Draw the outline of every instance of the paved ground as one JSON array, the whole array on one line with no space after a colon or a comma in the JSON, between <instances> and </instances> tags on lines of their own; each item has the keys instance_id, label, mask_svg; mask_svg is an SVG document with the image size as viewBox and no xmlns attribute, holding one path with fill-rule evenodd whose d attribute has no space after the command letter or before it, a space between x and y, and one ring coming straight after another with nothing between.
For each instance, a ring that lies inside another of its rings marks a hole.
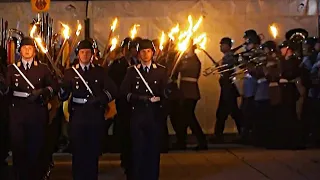
<instances>
[{"instance_id":1,"label":"paved ground","mask_svg":"<svg viewBox=\"0 0 320 180\"><path fill-rule=\"evenodd\" d=\"M218 149L200 152L194 152L190 151L184 152L171 152L167 154L163 154L161 158L161 180L262 180L266 179L285 180L320 180L320 150L314 149L294 151L286 150L268 150L253 148L241 148ZM102 157L100 163L100 175L99 180L126 180L119 166L120 163L118 154L107 154ZM52 180L71 180L71 166L70 155L55 155L56 166L52 173Z\"/></svg>"}]
</instances>

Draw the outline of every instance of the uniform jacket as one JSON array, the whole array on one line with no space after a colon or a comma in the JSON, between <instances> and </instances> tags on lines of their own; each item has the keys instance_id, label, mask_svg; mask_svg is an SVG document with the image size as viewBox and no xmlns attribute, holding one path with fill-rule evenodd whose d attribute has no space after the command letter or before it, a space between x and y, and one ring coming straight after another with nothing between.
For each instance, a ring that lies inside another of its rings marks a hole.
<instances>
[{"instance_id":1,"label":"uniform jacket","mask_svg":"<svg viewBox=\"0 0 320 180\"><path fill-rule=\"evenodd\" d=\"M72 94L72 98L87 99L93 98L95 97L101 99L101 106L105 106L116 97L117 91L116 85L114 83L109 77L106 72L102 67L90 64L88 72L84 72L79 63L72 67L74 67L80 74L93 92L93 97L90 93L80 78L72 68L66 70L65 75L63 81L62 90L59 97L63 100L67 100L70 94Z\"/></svg>"},{"instance_id":2,"label":"uniform jacket","mask_svg":"<svg viewBox=\"0 0 320 180\"><path fill-rule=\"evenodd\" d=\"M135 65L150 87L153 92L154 96L160 97L160 102L154 103L148 101L142 100L144 99L140 97L152 97L152 95L135 69L134 66L129 67L123 82L120 89L122 97L126 99L131 105L133 109L141 107L143 108L150 105L155 105L158 107L162 107L164 100L169 96L166 90L167 82L167 74L166 70L164 66L158 64L152 63L149 72L145 73L141 64Z\"/></svg>"}]
</instances>

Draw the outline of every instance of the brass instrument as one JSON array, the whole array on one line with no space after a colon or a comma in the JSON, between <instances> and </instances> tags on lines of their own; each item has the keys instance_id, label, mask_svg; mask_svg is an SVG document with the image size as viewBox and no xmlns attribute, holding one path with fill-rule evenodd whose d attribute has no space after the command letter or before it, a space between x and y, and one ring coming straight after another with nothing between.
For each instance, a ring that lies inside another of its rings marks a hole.
<instances>
[{"instance_id":1,"label":"brass instrument","mask_svg":"<svg viewBox=\"0 0 320 180\"><path fill-rule=\"evenodd\" d=\"M8 64L10 64L15 63L16 57L16 51L20 46L20 44L23 38L24 38L24 34L20 31L16 29L12 28L8 30L8 36L6 40L7 58L8 56L7 60ZM15 42L15 38L16 40L18 42Z\"/></svg>"}]
</instances>

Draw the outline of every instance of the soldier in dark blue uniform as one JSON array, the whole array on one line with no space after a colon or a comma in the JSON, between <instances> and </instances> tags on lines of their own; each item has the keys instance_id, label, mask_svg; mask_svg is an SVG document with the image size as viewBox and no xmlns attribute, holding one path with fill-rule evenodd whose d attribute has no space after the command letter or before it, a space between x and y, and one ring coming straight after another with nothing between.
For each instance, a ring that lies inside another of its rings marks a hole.
<instances>
[{"instance_id":1,"label":"soldier in dark blue uniform","mask_svg":"<svg viewBox=\"0 0 320 180\"><path fill-rule=\"evenodd\" d=\"M320 135L319 131L320 129L319 114L320 114L318 109L320 104L320 59L317 59L317 60L313 65L310 71L311 86L310 87L308 94L308 99L309 103L308 110L308 115L307 124L305 132L305 136L309 138L310 138L312 144L318 146L320 145Z\"/></svg>"},{"instance_id":2,"label":"soldier in dark blue uniform","mask_svg":"<svg viewBox=\"0 0 320 180\"><path fill-rule=\"evenodd\" d=\"M227 118L230 114L234 120L240 135L241 132L242 114L238 106L237 99L240 95L234 83L232 83L231 74L235 71L227 71L220 74L220 78L219 81L221 88L219 103L218 108L216 114L217 119L215 127L215 135L218 140L222 140L225 122ZM232 41L229 37L221 38L220 45L220 50L224 55L221 64L226 66L220 70L228 70L226 69L232 68L236 65L237 61L233 54L231 50L232 45Z\"/></svg>"},{"instance_id":3,"label":"soldier in dark blue uniform","mask_svg":"<svg viewBox=\"0 0 320 180\"><path fill-rule=\"evenodd\" d=\"M300 96L299 92L296 85L298 76L300 78L301 72L299 66L301 62L294 54L293 49L292 42L286 41L280 45L280 48L282 56L280 60L280 65L281 71L280 69L281 74L279 82L281 91L281 95L282 99L281 108L282 112L281 125L283 133L281 137L283 141L282 144L284 148L294 148L294 147L298 141L296 137L298 130L298 120L296 108L296 103Z\"/></svg>"},{"instance_id":4,"label":"soldier in dark blue uniform","mask_svg":"<svg viewBox=\"0 0 320 180\"><path fill-rule=\"evenodd\" d=\"M181 75L179 86L180 100L180 118L182 130L181 132L181 136L177 134L177 138L182 138L177 140L181 142L185 146L187 138L187 128L190 127L191 131L196 137L198 141L198 145L194 150L203 150L207 149L207 142L206 138L198 121L195 114L195 110L198 100L200 100L200 91L198 81L200 77L201 67L201 63L199 59L195 53L195 46L190 45L181 59L181 60L177 66L176 72L172 73L174 74L176 73Z\"/></svg>"},{"instance_id":5,"label":"soldier in dark blue uniform","mask_svg":"<svg viewBox=\"0 0 320 180\"><path fill-rule=\"evenodd\" d=\"M20 52L22 59L15 64L9 66L6 79L6 83L9 89L8 95L11 97L11 103L9 109L10 119L11 145L13 156L14 177L18 180L26 179L35 180L40 180L43 176L45 166L41 162L41 155L44 144L45 132L46 126L48 122L48 113L47 100L53 96L57 89L57 84L54 80L48 67L35 59L36 51L33 39L26 37L21 41Z\"/></svg>"},{"instance_id":6,"label":"soldier in dark blue uniform","mask_svg":"<svg viewBox=\"0 0 320 180\"><path fill-rule=\"evenodd\" d=\"M253 130L254 116L255 109L254 100L255 92L257 80L255 76L256 75L255 70L254 64L250 62L248 63L247 64L247 73L246 71L244 75L243 86L243 94L241 106L241 109L243 113L243 137L246 142L251 136L252 128ZM248 31L254 33L246 33L250 35L245 36L246 38L246 45L245 47L247 51L242 54L246 55L246 52L250 53L250 51L252 51L257 48L258 48L261 42L260 37L253 32L254 31ZM251 60L247 58L247 56L244 56L245 61Z\"/></svg>"},{"instance_id":7,"label":"soldier in dark blue uniform","mask_svg":"<svg viewBox=\"0 0 320 180\"><path fill-rule=\"evenodd\" d=\"M132 169L132 174L129 175L128 179L139 180L157 180L159 177L160 151L160 142L162 130L162 126L164 119L163 102L166 97L166 93L167 77L166 70L163 66L153 63L152 59L155 49L152 41L145 39L140 41L138 48L138 53L141 60L141 64L131 66L128 70L125 78L121 86L121 94L127 101L131 103L132 109L132 115L130 121L132 144Z\"/></svg>"},{"instance_id":8,"label":"soldier in dark blue uniform","mask_svg":"<svg viewBox=\"0 0 320 180\"><path fill-rule=\"evenodd\" d=\"M65 75L62 83L61 84L61 89L60 96L62 100L67 100L70 94L72 94L71 101L69 106L70 118L70 131L71 149L73 156L72 162L73 174L73 179L78 180L98 180L98 162L101 151L101 141L105 132L104 125L104 114L106 105L114 99L116 94L116 87L111 79L107 75L102 67L93 65L90 61L91 57L93 54L93 47L89 40L83 40L78 44L77 52L79 60L79 64L77 64L71 68L65 71Z\"/></svg>"}]
</instances>

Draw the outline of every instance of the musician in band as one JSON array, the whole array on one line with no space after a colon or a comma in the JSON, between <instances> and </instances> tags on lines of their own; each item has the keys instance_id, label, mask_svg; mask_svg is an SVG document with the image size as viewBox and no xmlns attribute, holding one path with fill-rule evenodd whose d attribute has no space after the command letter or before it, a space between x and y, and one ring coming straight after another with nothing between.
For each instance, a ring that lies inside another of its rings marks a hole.
<instances>
[{"instance_id":1,"label":"musician in band","mask_svg":"<svg viewBox=\"0 0 320 180\"><path fill-rule=\"evenodd\" d=\"M302 94L303 100L301 118L303 125L303 139L305 143L306 143L308 139L311 132L312 126L312 121L314 113L313 109L312 109L314 102L316 102L317 97L314 85L317 80L317 76L316 69L312 69L314 65L317 61L318 54L319 52L315 50L315 47L317 42L317 38L311 37L309 37L304 40L303 45L303 58L301 64L300 62L301 74L301 82L305 89L303 96Z\"/></svg>"},{"instance_id":2,"label":"musician in band","mask_svg":"<svg viewBox=\"0 0 320 180\"><path fill-rule=\"evenodd\" d=\"M221 88L218 108L216 113L217 121L216 119L215 129L214 133L217 139L217 140L221 141L223 137L223 133L225 125L225 121L226 121L229 114L234 120L238 130L238 133L241 134L242 113L239 108L237 103L237 99L240 95L234 83L233 84L231 76L234 71L224 71L226 72L220 73L220 77L219 82ZM232 46L232 41L229 37L221 38L220 45L220 50L224 55L221 62L220 66L224 66L221 71L227 70L233 68L237 63L237 61L233 54L231 50Z\"/></svg>"},{"instance_id":3,"label":"musician in band","mask_svg":"<svg viewBox=\"0 0 320 180\"><path fill-rule=\"evenodd\" d=\"M93 49L92 44L89 40L84 40L79 43L75 53L78 54L79 63L75 65L71 68L66 70L64 78L61 81L61 89L59 95L62 100L63 101L67 100L71 94L71 101L69 105L70 121L70 136L72 159L73 179L78 180L85 180L89 179L96 180L98 179L98 165L99 157L101 154L101 141L105 132L105 128L104 123L105 119L104 115L107 104L115 98L117 89L115 84L108 76L104 69L99 66L93 65L90 61L93 54Z\"/></svg>"},{"instance_id":4,"label":"musician in band","mask_svg":"<svg viewBox=\"0 0 320 180\"><path fill-rule=\"evenodd\" d=\"M296 85L298 76L300 78L301 72L299 66L301 62L297 56L296 57L293 50L295 45L296 44L292 44L292 41L287 40L280 45L280 50L282 56L280 60L281 74L279 82L281 91L281 96L282 100L281 107L282 112L281 115L281 125L280 125L285 133L281 136L282 140L282 145L286 148L293 148L298 141L296 137L299 134L294 132L298 132L298 120L296 108L296 103L300 96L299 92Z\"/></svg>"},{"instance_id":5,"label":"musician in band","mask_svg":"<svg viewBox=\"0 0 320 180\"><path fill-rule=\"evenodd\" d=\"M320 129L319 116L319 112L318 108L320 104L320 59L318 58L313 65L310 71L311 86L310 87L308 94L308 108L307 115L308 113L307 119L302 119L307 121L306 124L304 134L305 138L311 142L311 144L315 145L318 147L320 144L320 135L319 131Z\"/></svg>"},{"instance_id":6,"label":"musician in band","mask_svg":"<svg viewBox=\"0 0 320 180\"><path fill-rule=\"evenodd\" d=\"M45 172L47 167L42 160L42 151L44 147L45 133L46 127L49 119L47 103L50 98L57 92L57 84L47 66L37 61L35 57L36 51L34 40L28 37L22 39L19 51L21 55L20 61L9 66L6 81L8 89L7 93L11 99L9 110L10 118L10 125L11 145L13 158L14 178L18 180L21 179L39 180L43 178Z\"/></svg>"},{"instance_id":7,"label":"musician in band","mask_svg":"<svg viewBox=\"0 0 320 180\"><path fill-rule=\"evenodd\" d=\"M162 132L162 127L164 119L164 109L163 105L164 101L168 96L168 91L166 91L167 81L167 73L165 67L152 62L152 58L155 51L152 41L146 39L139 41L138 50L138 54L141 59L141 63L137 65L134 65L129 68L121 86L121 91L122 97L130 103L132 108L132 113L130 121L130 128L132 143L132 163L130 168L132 168L132 173L127 174L127 179L140 180L157 180L159 177L160 155L160 141Z\"/></svg>"},{"instance_id":8,"label":"musician in band","mask_svg":"<svg viewBox=\"0 0 320 180\"><path fill-rule=\"evenodd\" d=\"M268 73L266 67L268 58L273 60L275 51L276 51L276 43L272 41L268 41L261 45L263 53L257 56L257 59L255 63L255 71L254 75L256 80L256 86L254 96L254 100L255 106L254 111L254 119L253 126L254 124L253 132L255 139L255 145L259 145L264 146L268 145L270 138L269 130L273 126L270 124L271 115L270 117L271 112L270 103L270 89L269 85L270 83L267 78Z\"/></svg>"},{"instance_id":9,"label":"musician in band","mask_svg":"<svg viewBox=\"0 0 320 180\"><path fill-rule=\"evenodd\" d=\"M259 48L261 41L260 37L254 33L252 34L254 35L246 36L246 38L247 38L245 43L246 45L245 47L246 51L240 54L239 57L238 61L240 61L240 63L245 63L247 67L247 71L244 73L243 86L243 93L241 106L241 110L243 114L243 140L247 142L250 141L253 128L254 119L254 113L255 105L254 100L255 92L257 81L256 76L255 65L252 61L251 63L249 56L251 52L258 48Z\"/></svg>"}]
</instances>

